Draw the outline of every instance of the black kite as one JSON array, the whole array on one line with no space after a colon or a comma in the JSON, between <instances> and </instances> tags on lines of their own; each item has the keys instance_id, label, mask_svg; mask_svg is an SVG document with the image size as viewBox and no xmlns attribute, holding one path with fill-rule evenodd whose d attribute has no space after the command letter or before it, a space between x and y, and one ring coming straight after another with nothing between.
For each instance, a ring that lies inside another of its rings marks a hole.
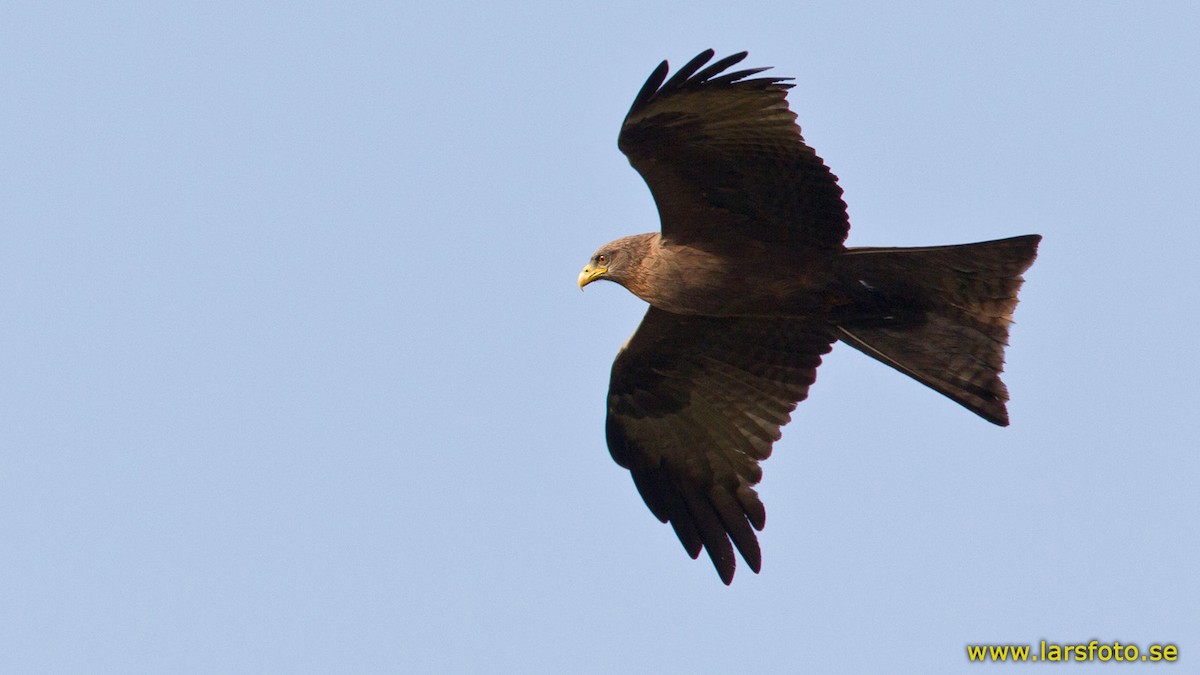
<instances>
[{"instance_id":1,"label":"black kite","mask_svg":"<svg viewBox=\"0 0 1200 675\"><path fill-rule=\"evenodd\" d=\"M617 282L650 304L646 317L614 361L608 398L606 432L612 458L631 472L636 487L656 518L671 525L691 558L706 550L724 583L731 583L736 565L734 546L754 572L760 571L761 555L755 531L765 527L765 509L753 486L761 480L760 461L766 459L798 402L806 397L822 358L838 339L938 391L994 424L1007 425L1007 389L999 377L1022 274L1033 262L1041 236L1031 235L973 244L914 248L847 248L848 218L836 178L805 142L786 101L789 78L751 77L765 68L724 72L747 56L744 51L704 67L715 53L708 49L667 79L668 62L660 63L636 97L619 134L619 146L648 184L660 213L661 232L624 237L598 249L579 277L580 288L598 279Z\"/></svg>"}]
</instances>

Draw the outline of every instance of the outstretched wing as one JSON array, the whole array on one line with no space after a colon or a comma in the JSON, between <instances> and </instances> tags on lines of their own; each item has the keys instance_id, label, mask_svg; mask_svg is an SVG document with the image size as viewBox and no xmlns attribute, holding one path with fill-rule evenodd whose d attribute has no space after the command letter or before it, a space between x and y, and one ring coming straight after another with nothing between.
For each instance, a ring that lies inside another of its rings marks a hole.
<instances>
[{"instance_id":1,"label":"outstretched wing","mask_svg":"<svg viewBox=\"0 0 1200 675\"><path fill-rule=\"evenodd\" d=\"M664 236L679 243L699 244L724 250L753 242L779 247L830 250L840 250L850 228L845 206L836 178L811 148L805 144L786 99L789 78L751 77L766 68L723 72L746 57L746 52L726 57L700 70L715 54L710 50L701 53L667 80L668 64L662 61L639 92L623 124L617 144L649 186L658 207Z\"/></svg>"},{"instance_id":2,"label":"outstretched wing","mask_svg":"<svg viewBox=\"0 0 1200 675\"><path fill-rule=\"evenodd\" d=\"M762 478L758 462L767 458L797 403L805 398L824 354L829 352L834 339L820 323L780 318L715 318L676 315L652 307L614 362L608 398L607 441L614 461L631 471L636 487L658 520L670 523L690 556L696 558L704 547L725 584L731 583L736 565L733 546L756 574L762 563L756 532L765 526L765 509L753 487Z\"/></svg>"}]
</instances>

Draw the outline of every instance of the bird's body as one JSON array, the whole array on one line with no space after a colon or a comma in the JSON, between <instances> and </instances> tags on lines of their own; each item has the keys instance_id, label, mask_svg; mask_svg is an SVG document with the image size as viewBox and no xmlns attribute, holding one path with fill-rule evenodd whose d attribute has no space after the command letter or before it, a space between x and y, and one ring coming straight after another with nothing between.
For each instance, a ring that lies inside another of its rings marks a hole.
<instances>
[{"instance_id":1,"label":"bird's body","mask_svg":"<svg viewBox=\"0 0 1200 675\"><path fill-rule=\"evenodd\" d=\"M796 404L806 397L822 357L839 340L937 390L991 422L1006 426L1008 393L999 376L1022 273L1033 263L1040 236L1032 235L972 244L911 248L845 248L849 223L836 178L804 142L786 101L787 84L779 78L749 78L763 69L725 73L745 52L704 67L714 53L703 52L668 80L664 61L639 92L623 126L618 144L647 182L659 207L663 231L621 238L598 249L579 276L580 287L601 279L619 283L651 306L639 328L621 350L613 366L608 398L607 441L614 460L629 470L642 497L659 520L670 523L691 557L706 549L725 583L732 581L735 547L756 573L762 561L755 533L765 525L765 509L753 487L762 477L758 462L767 458Z\"/></svg>"},{"instance_id":2,"label":"bird's body","mask_svg":"<svg viewBox=\"0 0 1200 675\"><path fill-rule=\"evenodd\" d=\"M797 259L794 255L781 255L765 246L731 255L711 251L694 245L674 244L656 232L618 239L610 248L628 249L628 253L639 257L639 263L621 283L634 294L651 305L676 314L702 316L779 316L782 312L799 316L813 313L813 298L825 297L832 278L832 268L827 257L814 257L810 260ZM792 268L793 274L781 276L775 272L781 268Z\"/></svg>"}]
</instances>

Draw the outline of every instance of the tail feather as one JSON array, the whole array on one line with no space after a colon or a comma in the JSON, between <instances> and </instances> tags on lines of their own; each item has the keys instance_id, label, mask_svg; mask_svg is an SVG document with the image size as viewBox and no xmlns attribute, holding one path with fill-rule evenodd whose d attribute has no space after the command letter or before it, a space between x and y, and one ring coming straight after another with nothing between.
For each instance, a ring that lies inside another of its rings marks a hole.
<instances>
[{"instance_id":1,"label":"tail feather","mask_svg":"<svg viewBox=\"0 0 1200 675\"><path fill-rule=\"evenodd\" d=\"M844 270L850 281L875 294L874 302L896 311L837 323L838 337L851 346L933 388L991 422L1004 426L1008 424L1008 390L1000 378L1009 329L1023 279L1021 275L1035 260L1040 238L1039 234L965 245L916 248L860 248L847 250ZM888 289L892 296L880 296L878 289Z\"/></svg>"}]
</instances>

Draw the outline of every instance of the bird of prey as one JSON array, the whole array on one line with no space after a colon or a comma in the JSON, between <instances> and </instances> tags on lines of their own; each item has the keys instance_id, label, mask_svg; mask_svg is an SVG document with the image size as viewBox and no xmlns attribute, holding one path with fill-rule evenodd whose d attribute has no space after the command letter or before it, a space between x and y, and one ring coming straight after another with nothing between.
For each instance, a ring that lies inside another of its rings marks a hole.
<instances>
[{"instance_id":1,"label":"bird of prey","mask_svg":"<svg viewBox=\"0 0 1200 675\"><path fill-rule=\"evenodd\" d=\"M580 288L600 279L617 282L650 305L645 318L614 359L607 401L606 437L614 461L631 472L635 486L654 516L671 526L693 560L705 549L725 585L731 583L736 565L734 546L754 573L760 571L761 555L756 533L765 525L765 508L754 488L763 476L758 462L767 458L796 404L806 398L822 356L839 340L930 387L995 425L1008 425L1008 391L999 377L1022 274L1035 261L1039 234L971 244L908 248L846 248L849 221L837 179L805 141L785 98L791 78L754 77L767 68L725 72L746 57L745 51L707 65L715 53L708 49L667 78L669 63L662 61L639 91L622 125L617 145L648 184L660 214L661 232L624 237L598 248L577 279Z\"/></svg>"}]
</instances>

